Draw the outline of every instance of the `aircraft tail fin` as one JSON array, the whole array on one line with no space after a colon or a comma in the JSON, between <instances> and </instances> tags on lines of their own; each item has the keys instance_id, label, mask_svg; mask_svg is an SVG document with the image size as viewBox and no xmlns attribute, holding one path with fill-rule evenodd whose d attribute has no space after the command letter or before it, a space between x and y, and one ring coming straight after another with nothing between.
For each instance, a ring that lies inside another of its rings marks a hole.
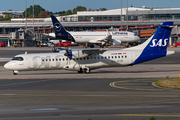
<instances>
[{"instance_id":1,"label":"aircraft tail fin","mask_svg":"<svg viewBox=\"0 0 180 120\"><path fill-rule=\"evenodd\" d=\"M169 55L174 53L174 51L167 51L167 47L169 42L170 34L171 36L171 31L173 27L173 22L165 22L161 24L158 27L158 28L153 36L152 36L142 44L141 45L130 48L129 50L138 50L142 51L138 56L137 58L132 64L138 63L154 59L159 58L164 56Z\"/></svg>"},{"instance_id":2,"label":"aircraft tail fin","mask_svg":"<svg viewBox=\"0 0 180 120\"><path fill-rule=\"evenodd\" d=\"M171 31L173 27L173 22L165 22L161 24L160 24L154 35L153 35L147 40L143 43L139 45L134 47L128 48L126 50L141 50L148 51L146 50L153 51L162 50L166 51L167 50L167 46L169 42L170 34L171 36Z\"/></svg>"},{"instance_id":3,"label":"aircraft tail fin","mask_svg":"<svg viewBox=\"0 0 180 120\"><path fill-rule=\"evenodd\" d=\"M65 29L57 19L55 16L51 15L52 22L55 30L56 38L57 38L70 41L72 42L76 42L75 41L73 37L70 33L65 30Z\"/></svg>"},{"instance_id":4,"label":"aircraft tail fin","mask_svg":"<svg viewBox=\"0 0 180 120\"><path fill-rule=\"evenodd\" d=\"M150 40L148 45L146 46L144 50L150 50L157 51L157 50L166 51L167 49L167 45L168 47L169 40L171 33L171 31L173 27L173 22L165 22L161 24L158 26L158 28L153 36Z\"/></svg>"}]
</instances>

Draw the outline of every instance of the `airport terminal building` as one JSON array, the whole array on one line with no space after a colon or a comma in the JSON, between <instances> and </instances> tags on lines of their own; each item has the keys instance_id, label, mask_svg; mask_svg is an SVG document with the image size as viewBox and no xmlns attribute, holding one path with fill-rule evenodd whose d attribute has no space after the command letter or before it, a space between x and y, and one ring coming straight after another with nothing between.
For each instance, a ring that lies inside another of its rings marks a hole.
<instances>
[{"instance_id":1,"label":"airport terminal building","mask_svg":"<svg viewBox=\"0 0 180 120\"><path fill-rule=\"evenodd\" d=\"M174 40L177 40L177 38L180 33L180 28L179 30L180 22L180 8L148 8L144 6L141 8L131 7L127 8L119 9L110 10L104 11L91 11L77 12L77 14L73 15L63 16L57 17L58 19L67 30L72 31L79 31L84 30L88 31L105 29L114 30L127 30L132 31L137 33L140 37L145 38L149 37L151 34L145 32L147 31L151 33L153 32L150 30L156 30L159 24L165 21L174 21L174 23L175 27L172 32L172 36L176 39L172 39L171 44L173 44ZM34 19L34 23L33 24L33 19L27 19L26 23L26 19L18 18L14 18L16 19L11 19L11 22L0 22L0 39L10 38L10 33L19 30L20 28L25 29L32 29L34 24L34 29L37 33L41 34L42 33L47 33L54 32L52 23L50 18L38 19ZM143 34L143 36L141 36L141 31ZM122 21L121 19L122 16Z\"/></svg>"},{"instance_id":2,"label":"airport terminal building","mask_svg":"<svg viewBox=\"0 0 180 120\"><path fill-rule=\"evenodd\" d=\"M158 20L173 20L180 19L180 8L163 8L159 9L153 8L146 8L144 5L142 8L138 8L132 7L128 8L128 12L127 13L127 8L123 8L122 11L122 21L141 21ZM121 9L113 9L115 10L99 11L91 11L77 12L77 15L71 16L65 16L60 18L60 21L65 22L89 22L114 21L121 21Z\"/></svg>"}]
</instances>

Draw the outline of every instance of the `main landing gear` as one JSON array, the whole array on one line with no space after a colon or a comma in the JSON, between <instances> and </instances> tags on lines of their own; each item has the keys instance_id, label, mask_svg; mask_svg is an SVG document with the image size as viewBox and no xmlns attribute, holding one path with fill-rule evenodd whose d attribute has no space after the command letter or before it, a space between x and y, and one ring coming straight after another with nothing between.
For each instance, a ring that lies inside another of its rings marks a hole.
<instances>
[{"instance_id":1,"label":"main landing gear","mask_svg":"<svg viewBox=\"0 0 180 120\"><path fill-rule=\"evenodd\" d=\"M88 68L83 68L85 69L80 68L80 72L79 70L78 73L84 73L89 74L90 73L90 69Z\"/></svg>"}]
</instances>

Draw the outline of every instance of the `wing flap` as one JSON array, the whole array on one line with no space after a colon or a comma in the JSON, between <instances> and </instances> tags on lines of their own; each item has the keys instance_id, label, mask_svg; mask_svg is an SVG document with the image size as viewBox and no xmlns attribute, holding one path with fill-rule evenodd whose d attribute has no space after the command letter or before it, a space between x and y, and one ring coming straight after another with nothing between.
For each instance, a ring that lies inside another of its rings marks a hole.
<instances>
[{"instance_id":1,"label":"wing flap","mask_svg":"<svg viewBox=\"0 0 180 120\"><path fill-rule=\"evenodd\" d=\"M70 50L72 54L72 58L81 58L86 57L92 55L96 55L101 54L108 50L108 48L104 48L94 49L70 49L61 47L57 48L59 49L68 51L66 50L68 49L69 52Z\"/></svg>"}]
</instances>

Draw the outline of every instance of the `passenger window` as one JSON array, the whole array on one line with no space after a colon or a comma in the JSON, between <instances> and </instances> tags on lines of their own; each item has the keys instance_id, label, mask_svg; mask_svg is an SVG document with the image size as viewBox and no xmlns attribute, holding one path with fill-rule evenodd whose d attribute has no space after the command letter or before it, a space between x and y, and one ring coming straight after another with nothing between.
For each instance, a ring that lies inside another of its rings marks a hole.
<instances>
[{"instance_id":1,"label":"passenger window","mask_svg":"<svg viewBox=\"0 0 180 120\"><path fill-rule=\"evenodd\" d=\"M51 61L51 59L48 60Z\"/></svg>"},{"instance_id":2,"label":"passenger window","mask_svg":"<svg viewBox=\"0 0 180 120\"><path fill-rule=\"evenodd\" d=\"M117 58L117 56L114 57Z\"/></svg>"},{"instance_id":3,"label":"passenger window","mask_svg":"<svg viewBox=\"0 0 180 120\"><path fill-rule=\"evenodd\" d=\"M61 58L59 58L59 61L61 61Z\"/></svg>"},{"instance_id":4,"label":"passenger window","mask_svg":"<svg viewBox=\"0 0 180 120\"><path fill-rule=\"evenodd\" d=\"M63 60L64 62L64 57Z\"/></svg>"},{"instance_id":5,"label":"passenger window","mask_svg":"<svg viewBox=\"0 0 180 120\"><path fill-rule=\"evenodd\" d=\"M48 59L45 60L48 61Z\"/></svg>"},{"instance_id":6,"label":"passenger window","mask_svg":"<svg viewBox=\"0 0 180 120\"><path fill-rule=\"evenodd\" d=\"M96 59L96 57L93 58Z\"/></svg>"},{"instance_id":7,"label":"passenger window","mask_svg":"<svg viewBox=\"0 0 180 120\"><path fill-rule=\"evenodd\" d=\"M58 59L55 60L58 61Z\"/></svg>"},{"instance_id":8,"label":"passenger window","mask_svg":"<svg viewBox=\"0 0 180 120\"><path fill-rule=\"evenodd\" d=\"M123 56L122 57L123 59Z\"/></svg>"},{"instance_id":9,"label":"passenger window","mask_svg":"<svg viewBox=\"0 0 180 120\"><path fill-rule=\"evenodd\" d=\"M112 58L113 60L113 55Z\"/></svg>"},{"instance_id":10,"label":"passenger window","mask_svg":"<svg viewBox=\"0 0 180 120\"><path fill-rule=\"evenodd\" d=\"M78 60L78 58L75 59Z\"/></svg>"},{"instance_id":11,"label":"passenger window","mask_svg":"<svg viewBox=\"0 0 180 120\"><path fill-rule=\"evenodd\" d=\"M100 58L103 59L103 57Z\"/></svg>"},{"instance_id":12,"label":"passenger window","mask_svg":"<svg viewBox=\"0 0 180 120\"><path fill-rule=\"evenodd\" d=\"M120 56L117 57L120 58Z\"/></svg>"},{"instance_id":13,"label":"passenger window","mask_svg":"<svg viewBox=\"0 0 180 120\"><path fill-rule=\"evenodd\" d=\"M110 56L107 57L110 59Z\"/></svg>"},{"instance_id":14,"label":"passenger window","mask_svg":"<svg viewBox=\"0 0 180 120\"><path fill-rule=\"evenodd\" d=\"M68 60L68 58L65 59Z\"/></svg>"},{"instance_id":15,"label":"passenger window","mask_svg":"<svg viewBox=\"0 0 180 120\"><path fill-rule=\"evenodd\" d=\"M103 58L107 59L106 56Z\"/></svg>"},{"instance_id":16,"label":"passenger window","mask_svg":"<svg viewBox=\"0 0 180 120\"><path fill-rule=\"evenodd\" d=\"M127 56L124 57L127 58Z\"/></svg>"},{"instance_id":17,"label":"passenger window","mask_svg":"<svg viewBox=\"0 0 180 120\"><path fill-rule=\"evenodd\" d=\"M51 60L54 61L54 59Z\"/></svg>"}]
</instances>

